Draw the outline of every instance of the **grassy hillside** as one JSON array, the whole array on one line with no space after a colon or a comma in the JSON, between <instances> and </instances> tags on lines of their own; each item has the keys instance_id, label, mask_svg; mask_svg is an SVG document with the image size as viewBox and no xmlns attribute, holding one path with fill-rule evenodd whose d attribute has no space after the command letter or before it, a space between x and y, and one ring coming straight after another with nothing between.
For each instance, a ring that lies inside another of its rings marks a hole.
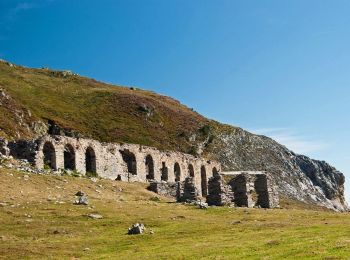
<instances>
[{"instance_id":1,"label":"grassy hillside","mask_svg":"<svg viewBox=\"0 0 350 260\"><path fill-rule=\"evenodd\" d=\"M174 149L189 152L191 148L189 137L210 121L171 98L143 90L109 85L76 75L68 75L64 76L62 72L58 72L45 69L31 69L20 67L12 67L0 61L0 88L13 99L8 106L2 106L2 118L0 118L0 135L9 138L27 137L34 134L32 122L41 121L45 123L51 120L68 131L78 132L83 135L103 141L128 142L154 146L164 149ZM18 118L15 111L23 114L23 124L18 126Z\"/></svg>"},{"instance_id":2,"label":"grassy hillside","mask_svg":"<svg viewBox=\"0 0 350 260\"><path fill-rule=\"evenodd\" d=\"M215 207L203 211L193 206L178 204L161 196L159 201L154 199L155 194L147 191L145 185L99 180L95 182L84 178L29 175L2 168L0 172L0 233L0 259L200 259L280 259L284 258L295 259L347 259L350 255L350 242L349 237L350 215L346 213L336 213L312 208L305 210L303 204L287 201L281 201L284 209L274 210ZM126 234L128 227L135 222L143 222L146 226L146 234L131 236ZM74 194L79 190L86 192L90 201L90 206L73 206ZM90 219L86 215L90 213L97 213L103 215L103 219ZM286 209L291 206L295 209Z\"/></svg>"},{"instance_id":3,"label":"grassy hillside","mask_svg":"<svg viewBox=\"0 0 350 260\"><path fill-rule=\"evenodd\" d=\"M174 99L151 92L138 89L110 85L66 72L43 69L34 69L17 66L4 62L0 62L0 137L11 139L31 138L45 134L51 131L56 134L90 137L101 141L134 143L157 147L158 149L174 150L201 156L220 161L224 170L265 170L272 173L281 193L290 197L339 210L346 210L344 195L344 175L325 162L312 160L296 154L269 138L252 134L240 128L226 125L205 118Z\"/></svg>"}]
</instances>

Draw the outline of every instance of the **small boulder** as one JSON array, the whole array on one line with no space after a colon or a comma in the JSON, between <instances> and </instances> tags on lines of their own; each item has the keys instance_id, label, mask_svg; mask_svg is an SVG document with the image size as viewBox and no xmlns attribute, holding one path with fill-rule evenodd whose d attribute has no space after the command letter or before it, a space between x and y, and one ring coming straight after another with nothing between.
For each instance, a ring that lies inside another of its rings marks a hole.
<instances>
[{"instance_id":1,"label":"small boulder","mask_svg":"<svg viewBox=\"0 0 350 260\"><path fill-rule=\"evenodd\" d=\"M75 195L76 196L83 196L86 194L82 191L78 191Z\"/></svg>"},{"instance_id":2,"label":"small boulder","mask_svg":"<svg viewBox=\"0 0 350 260\"><path fill-rule=\"evenodd\" d=\"M202 202L203 201L198 201L193 204L197 205L200 209L208 209L208 203Z\"/></svg>"},{"instance_id":3,"label":"small boulder","mask_svg":"<svg viewBox=\"0 0 350 260\"><path fill-rule=\"evenodd\" d=\"M92 213L87 215L89 218L96 219L102 219L103 217L103 216L99 214Z\"/></svg>"},{"instance_id":4,"label":"small boulder","mask_svg":"<svg viewBox=\"0 0 350 260\"><path fill-rule=\"evenodd\" d=\"M135 223L137 224L133 224L128 230L128 233L129 235L140 234L144 233L145 228L144 224L140 223Z\"/></svg>"},{"instance_id":5,"label":"small boulder","mask_svg":"<svg viewBox=\"0 0 350 260\"><path fill-rule=\"evenodd\" d=\"M80 196L75 202L76 205L87 205L89 204L88 200L86 196Z\"/></svg>"}]
</instances>

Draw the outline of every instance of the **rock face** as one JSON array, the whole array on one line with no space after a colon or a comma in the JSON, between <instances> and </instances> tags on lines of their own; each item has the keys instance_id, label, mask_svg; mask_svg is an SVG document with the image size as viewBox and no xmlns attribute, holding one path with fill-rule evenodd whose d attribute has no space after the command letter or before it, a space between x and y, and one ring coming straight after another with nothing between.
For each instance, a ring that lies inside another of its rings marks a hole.
<instances>
[{"instance_id":1,"label":"rock face","mask_svg":"<svg viewBox=\"0 0 350 260\"><path fill-rule=\"evenodd\" d=\"M213 144L208 153L212 154L213 158L222 163L223 170L257 170L270 172L278 187L279 193L292 198L308 203L312 203L340 211L348 209L344 196L344 186L345 178L343 174L325 162L314 160L302 155L297 155L282 145L267 137L252 134L239 128L235 129L228 127L217 132Z\"/></svg>"}]
</instances>

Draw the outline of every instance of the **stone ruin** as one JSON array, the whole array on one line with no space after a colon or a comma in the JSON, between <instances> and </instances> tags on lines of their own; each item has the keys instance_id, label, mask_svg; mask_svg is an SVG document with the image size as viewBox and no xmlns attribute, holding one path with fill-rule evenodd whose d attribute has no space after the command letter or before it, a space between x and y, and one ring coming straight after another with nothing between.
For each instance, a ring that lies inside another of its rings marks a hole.
<instances>
[{"instance_id":1,"label":"stone ruin","mask_svg":"<svg viewBox=\"0 0 350 260\"><path fill-rule=\"evenodd\" d=\"M0 149L18 159L26 159L39 169L51 169L54 171L75 171L83 175L96 176L109 179L132 182L136 181L141 182L147 182L154 186L155 192L176 197L177 183L182 183L187 177L191 177L200 196L207 194L207 183L209 178L215 173L221 171L221 166L218 162L174 151L161 151L156 148L134 144L103 143L96 140L58 135L48 135L41 138L33 140L20 140L12 142L0 141ZM151 184L156 181L158 184ZM170 192L168 195L166 190Z\"/></svg>"},{"instance_id":2,"label":"stone ruin","mask_svg":"<svg viewBox=\"0 0 350 260\"><path fill-rule=\"evenodd\" d=\"M223 172L222 174L216 175L209 179L209 193L207 197L207 201L209 205L214 205L218 206L227 205L233 205L239 207L250 207L271 208L275 208L279 207L279 198L276 185L275 186L271 177L267 172L260 172Z\"/></svg>"},{"instance_id":3,"label":"stone ruin","mask_svg":"<svg viewBox=\"0 0 350 260\"><path fill-rule=\"evenodd\" d=\"M11 142L0 139L0 153L27 160L39 169L51 169L55 171L74 171L83 174L116 180L132 182L134 181L150 183L149 189L161 195L173 197L180 202L189 202L201 200L206 200L209 205L221 206L226 205L234 205L240 207L250 207L273 208L278 207L278 193L270 175L265 172L221 172L221 165L217 162L174 151L161 151L156 148L133 144L102 143L92 139L78 138L56 135L48 135L35 140L23 140Z\"/></svg>"}]
</instances>

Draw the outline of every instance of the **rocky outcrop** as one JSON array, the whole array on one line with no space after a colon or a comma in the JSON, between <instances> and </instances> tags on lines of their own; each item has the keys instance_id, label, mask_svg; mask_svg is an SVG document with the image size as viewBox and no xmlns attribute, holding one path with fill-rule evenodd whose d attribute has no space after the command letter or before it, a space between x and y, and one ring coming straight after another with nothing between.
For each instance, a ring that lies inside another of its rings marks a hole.
<instances>
[{"instance_id":1,"label":"rocky outcrop","mask_svg":"<svg viewBox=\"0 0 350 260\"><path fill-rule=\"evenodd\" d=\"M305 156L295 154L284 146L267 137L252 134L239 128L234 128L228 127L216 129L215 137L211 147L207 152L220 162L224 170L257 170L270 172L278 188L279 193L289 197L295 199L308 203L312 203L332 209L342 211L347 209L347 205L344 196L344 186L345 178L343 174L325 162L321 161L313 160Z\"/></svg>"}]
</instances>

